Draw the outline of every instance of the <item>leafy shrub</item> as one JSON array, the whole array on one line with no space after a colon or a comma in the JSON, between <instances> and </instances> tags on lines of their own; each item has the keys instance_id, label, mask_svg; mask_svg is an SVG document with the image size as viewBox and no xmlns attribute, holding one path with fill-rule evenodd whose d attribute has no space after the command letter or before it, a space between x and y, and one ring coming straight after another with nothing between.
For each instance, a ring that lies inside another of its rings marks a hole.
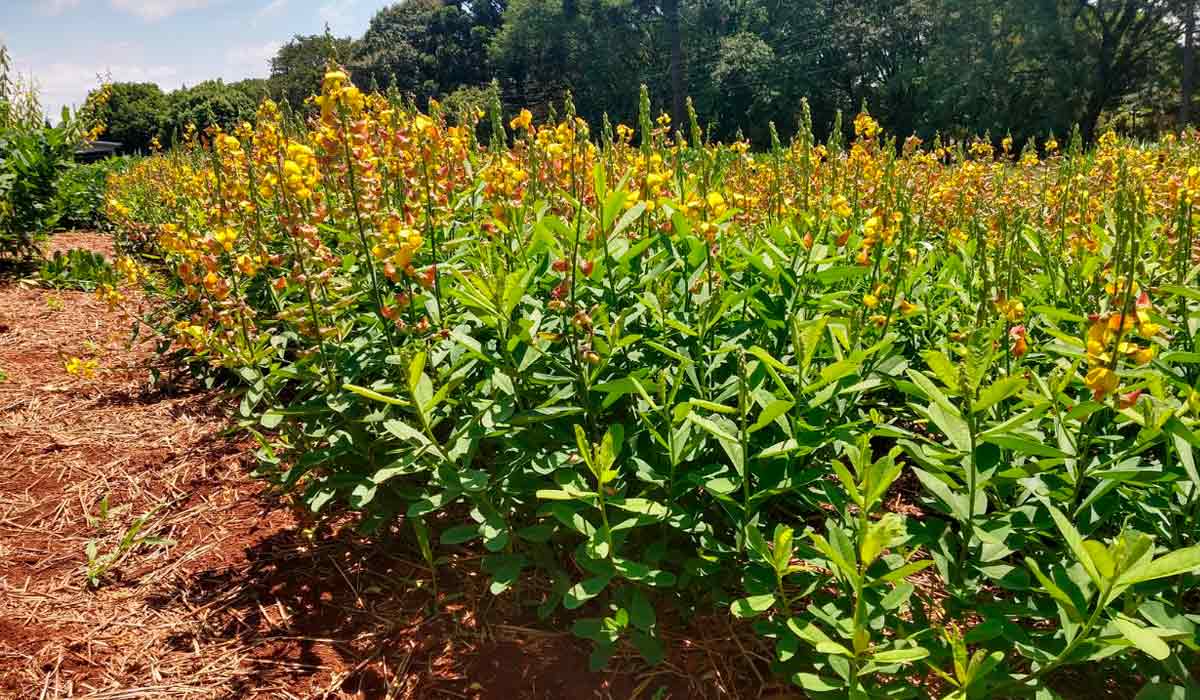
<instances>
[{"instance_id":1,"label":"leafy shrub","mask_svg":"<svg viewBox=\"0 0 1200 700\"><path fill-rule=\"evenodd\" d=\"M101 253L82 249L73 249L67 252L56 251L51 258L44 261L38 270L38 278L41 283L47 286L60 289L76 289L86 291L93 291L103 284L114 285L118 282L117 272Z\"/></svg>"},{"instance_id":2,"label":"leafy shrub","mask_svg":"<svg viewBox=\"0 0 1200 700\"><path fill-rule=\"evenodd\" d=\"M104 214L108 176L127 168L130 158L110 158L94 163L77 165L66 171L58 181L55 206L60 213L58 226L68 229L101 229L107 226L107 219Z\"/></svg>"},{"instance_id":3,"label":"leafy shrub","mask_svg":"<svg viewBox=\"0 0 1200 700\"><path fill-rule=\"evenodd\" d=\"M74 145L70 129L61 127L28 130L16 128L0 131L0 255L30 256L35 250L35 239L37 235L52 229L58 224L61 214L56 204L56 186L61 175L70 168Z\"/></svg>"},{"instance_id":4,"label":"leafy shrub","mask_svg":"<svg viewBox=\"0 0 1200 700\"><path fill-rule=\"evenodd\" d=\"M638 146L626 125L592 135L567 102L563 122L536 125L522 112L484 149L465 128L358 91L335 69L326 76L314 130L289 134L268 102L254 125L136 164L112 182L110 213L143 261L120 263L170 314L162 327L196 362L229 369L242 380L240 417L262 442L262 473L321 514L345 506L360 511L367 530L402 519L431 563L436 550L478 542L493 594L503 594L536 569L553 582L538 611L579 610L574 632L595 641L595 665L628 641L652 663L663 656L658 615L726 608L776 644L775 670L817 697L913 697L939 684L953 698L1053 695L1045 681L1065 665L1105 663L1120 677L1186 687L1200 642L1194 574L1200 567L1200 477L1195 466L1200 301L1193 255L1193 198L1200 189L1200 135L1136 145L1107 135L1092 153L1044 142L1047 157L984 143L895 146L866 113L855 119L856 142L815 144L807 122L794 142L752 155L744 144L708 145L693 118L687 140L653 117L643 93Z\"/></svg>"}]
</instances>

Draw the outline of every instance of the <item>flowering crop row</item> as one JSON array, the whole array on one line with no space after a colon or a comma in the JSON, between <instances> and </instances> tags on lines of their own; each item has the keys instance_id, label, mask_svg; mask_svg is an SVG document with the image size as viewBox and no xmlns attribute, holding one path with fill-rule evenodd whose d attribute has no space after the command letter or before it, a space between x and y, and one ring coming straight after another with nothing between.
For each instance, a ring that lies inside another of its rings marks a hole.
<instances>
[{"instance_id":1,"label":"flowering crop row","mask_svg":"<svg viewBox=\"0 0 1200 700\"><path fill-rule=\"evenodd\" d=\"M162 332L194 362L237 378L242 420L261 440L261 471L316 512L360 510L364 528L405 525L433 565L439 552L478 540L494 594L523 585L542 601L541 612L581 608L575 632L596 641L595 663L629 642L653 663L664 654L655 612L727 608L774 642L776 671L815 695L991 697L1042 693L1064 665L1101 662L1160 691L1187 686L1199 646L1200 480L1195 461L1200 355L1193 203L1200 190L1200 140L1194 132L1144 145L1107 135L1091 150L1050 140L1014 152L1012 143L895 143L865 113L854 119L852 143L816 143L806 122L793 142L752 154L745 144L708 144L698 126L653 119L644 92L639 125L590 129L565 102L563 116L536 125L531 115L421 113L397 99L361 93L342 70L328 71L310 124L294 124L265 102L254 125L191 135L188 146L143 160L110 182L108 208L130 257L119 268L163 302ZM122 291L108 286L100 294L118 304Z\"/></svg>"}]
</instances>

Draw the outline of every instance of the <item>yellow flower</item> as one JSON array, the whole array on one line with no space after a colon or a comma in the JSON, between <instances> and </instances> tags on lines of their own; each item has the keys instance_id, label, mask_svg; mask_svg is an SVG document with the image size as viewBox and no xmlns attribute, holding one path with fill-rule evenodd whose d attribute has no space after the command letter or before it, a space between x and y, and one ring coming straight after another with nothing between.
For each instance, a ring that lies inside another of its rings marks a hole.
<instances>
[{"instance_id":1,"label":"yellow flower","mask_svg":"<svg viewBox=\"0 0 1200 700\"><path fill-rule=\"evenodd\" d=\"M724 197L718 192L714 191L707 194L706 201L711 212L716 216L721 216L726 210L726 203Z\"/></svg>"},{"instance_id":2,"label":"yellow flower","mask_svg":"<svg viewBox=\"0 0 1200 700\"><path fill-rule=\"evenodd\" d=\"M1085 384L1093 391L1093 395L1096 400L1100 399L1116 390L1118 383L1118 378L1116 373L1106 367L1093 367L1087 374L1085 380Z\"/></svg>"},{"instance_id":3,"label":"yellow flower","mask_svg":"<svg viewBox=\"0 0 1200 700\"><path fill-rule=\"evenodd\" d=\"M78 357L70 357L65 363L65 369L68 374L75 376L79 376L85 379L90 379L94 378L98 365L98 361L93 358L85 360Z\"/></svg>"},{"instance_id":4,"label":"yellow flower","mask_svg":"<svg viewBox=\"0 0 1200 700\"><path fill-rule=\"evenodd\" d=\"M415 132L422 134L428 134L434 129L435 125L434 121L426 115L420 114L419 113L413 121L412 127Z\"/></svg>"},{"instance_id":5,"label":"yellow flower","mask_svg":"<svg viewBox=\"0 0 1200 700\"><path fill-rule=\"evenodd\" d=\"M830 207L834 214L842 219L851 216L852 210L847 200L844 196L839 194L835 196L831 202Z\"/></svg>"},{"instance_id":6,"label":"yellow flower","mask_svg":"<svg viewBox=\"0 0 1200 700\"><path fill-rule=\"evenodd\" d=\"M510 121L510 128L515 129L524 129L528 130L532 124L532 113L527 109L522 109L518 115Z\"/></svg>"}]
</instances>

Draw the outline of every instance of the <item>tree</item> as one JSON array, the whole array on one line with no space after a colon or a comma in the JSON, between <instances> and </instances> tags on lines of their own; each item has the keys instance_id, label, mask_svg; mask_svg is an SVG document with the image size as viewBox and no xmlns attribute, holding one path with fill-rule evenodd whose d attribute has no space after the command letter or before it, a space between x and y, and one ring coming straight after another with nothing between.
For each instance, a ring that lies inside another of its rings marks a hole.
<instances>
[{"instance_id":1,"label":"tree","mask_svg":"<svg viewBox=\"0 0 1200 700\"><path fill-rule=\"evenodd\" d=\"M1172 64L1168 54L1175 47L1180 31L1173 14L1177 8L1178 0L1064 0L1061 9L1063 20L1067 22L1074 40L1075 58L1080 72L1073 92L1081 98L1079 121L1084 139L1093 139L1102 111L1117 105L1121 98L1133 92L1143 83L1151 79L1161 66Z\"/></svg>"},{"instance_id":2,"label":"tree","mask_svg":"<svg viewBox=\"0 0 1200 700\"><path fill-rule=\"evenodd\" d=\"M169 113L164 130L165 135L173 142L183 134L190 123L201 129L216 125L230 131L241 122L253 120L258 105L245 91L218 79L204 82L190 88L185 87L168 95Z\"/></svg>"},{"instance_id":3,"label":"tree","mask_svg":"<svg viewBox=\"0 0 1200 700\"><path fill-rule=\"evenodd\" d=\"M272 97L271 84L268 79L258 78L250 78L227 84L229 88L241 93L255 105L261 104L262 100Z\"/></svg>"},{"instance_id":4,"label":"tree","mask_svg":"<svg viewBox=\"0 0 1200 700\"><path fill-rule=\"evenodd\" d=\"M111 84L109 98L97 115L106 126L103 138L121 143L123 153L143 153L148 151L152 139L162 136L162 130L169 118L167 97L155 83L141 83L120 82Z\"/></svg>"},{"instance_id":5,"label":"tree","mask_svg":"<svg viewBox=\"0 0 1200 700\"><path fill-rule=\"evenodd\" d=\"M292 40L282 46L271 60L271 69L268 84L271 96L278 100L286 100L293 109L300 109L307 98L318 91L329 60L334 59L344 62L349 60L354 47L354 40L348 37L338 38L327 35L295 35Z\"/></svg>"},{"instance_id":6,"label":"tree","mask_svg":"<svg viewBox=\"0 0 1200 700\"><path fill-rule=\"evenodd\" d=\"M544 112L548 103L560 101L570 89L579 114L596 124L606 111L615 121L630 121L637 115L638 83L648 83L655 98L671 94L664 81L669 71L660 20L653 5L637 0L597 0L575 3L573 8L562 0L511 0L504 16L504 23L490 45L490 57L503 88L505 101L510 107L529 106Z\"/></svg>"},{"instance_id":7,"label":"tree","mask_svg":"<svg viewBox=\"0 0 1200 700\"><path fill-rule=\"evenodd\" d=\"M1195 39L1196 7L1196 0L1187 0L1182 7L1184 30L1183 63L1179 123L1181 127L1185 127L1191 122L1191 108L1194 85L1195 62L1194 43Z\"/></svg>"},{"instance_id":8,"label":"tree","mask_svg":"<svg viewBox=\"0 0 1200 700\"><path fill-rule=\"evenodd\" d=\"M360 84L387 87L394 84L401 90L423 98L448 94L460 87L483 85L491 79L486 48L504 6L494 3L464 3L439 0L407 0L381 9L374 15L363 37L356 45L350 66Z\"/></svg>"}]
</instances>

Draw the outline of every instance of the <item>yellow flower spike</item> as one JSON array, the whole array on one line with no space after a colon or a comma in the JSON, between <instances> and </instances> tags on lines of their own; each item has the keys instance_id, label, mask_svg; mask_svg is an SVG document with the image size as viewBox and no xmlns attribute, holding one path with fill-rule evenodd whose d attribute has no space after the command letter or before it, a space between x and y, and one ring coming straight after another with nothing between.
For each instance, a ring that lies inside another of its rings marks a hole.
<instances>
[{"instance_id":1,"label":"yellow flower spike","mask_svg":"<svg viewBox=\"0 0 1200 700\"><path fill-rule=\"evenodd\" d=\"M876 309L879 305L879 300L876 294L868 293L863 296L862 300L865 306L870 309Z\"/></svg>"},{"instance_id":2,"label":"yellow flower spike","mask_svg":"<svg viewBox=\"0 0 1200 700\"><path fill-rule=\"evenodd\" d=\"M873 119L870 115L864 112L858 115L854 121L854 129L857 136L867 139L872 139L879 133L880 129L878 122Z\"/></svg>"}]
</instances>

